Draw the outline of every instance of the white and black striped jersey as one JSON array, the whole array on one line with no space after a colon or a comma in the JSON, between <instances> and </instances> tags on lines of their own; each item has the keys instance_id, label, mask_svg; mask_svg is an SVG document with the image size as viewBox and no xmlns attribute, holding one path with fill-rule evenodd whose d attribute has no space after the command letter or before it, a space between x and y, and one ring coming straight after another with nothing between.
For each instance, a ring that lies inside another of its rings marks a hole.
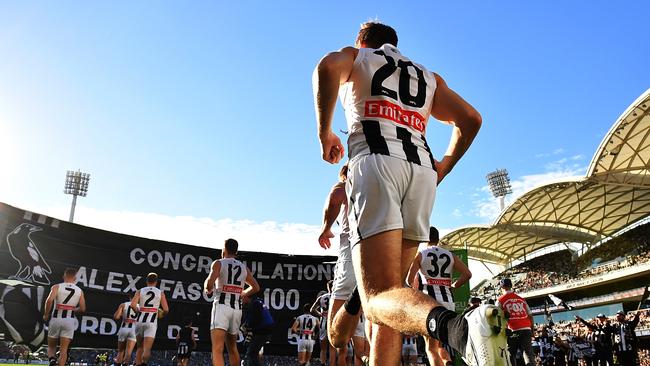
<instances>
[{"instance_id":1,"label":"white and black striped jersey","mask_svg":"<svg viewBox=\"0 0 650 366\"><path fill-rule=\"evenodd\" d=\"M52 318L73 318L75 309L78 307L82 292L82 290L76 285L72 283L64 283L57 284L58 288L52 313Z\"/></svg>"},{"instance_id":2,"label":"white and black striped jersey","mask_svg":"<svg viewBox=\"0 0 650 366\"><path fill-rule=\"evenodd\" d=\"M139 300L138 307L139 313L138 322L143 323L157 323L158 315L158 310L160 306L162 294L161 290L155 287L151 286L147 286L140 289L139 291L140 295Z\"/></svg>"},{"instance_id":3,"label":"white and black striped jersey","mask_svg":"<svg viewBox=\"0 0 650 366\"><path fill-rule=\"evenodd\" d=\"M241 294L244 289L248 271L247 267L240 261L234 258L225 258L218 260L221 264L220 273L216 281L215 288L215 297L214 301L220 304L229 306L234 309L238 310L241 309Z\"/></svg>"},{"instance_id":4,"label":"white and black striped jersey","mask_svg":"<svg viewBox=\"0 0 650 366\"><path fill-rule=\"evenodd\" d=\"M427 294L438 301L443 302L450 303L454 301L450 287L452 282L452 275L454 263L454 258L452 253L445 249L435 246L431 246L420 251L421 259L419 272L423 285L423 292Z\"/></svg>"},{"instance_id":5,"label":"white and black striped jersey","mask_svg":"<svg viewBox=\"0 0 650 366\"><path fill-rule=\"evenodd\" d=\"M296 320L298 323L298 327L299 339L304 340L312 340L314 335L315 330L319 323L318 319L314 316L310 314L303 314L296 318Z\"/></svg>"},{"instance_id":6,"label":"white and black striped jersey","mask_svg":"<svg viewBox=\"0 0 650 366\"><path fill-rule=\"evenodd\" d=\"M414 345L415 347L417 342L417 338L416 336L408 335L403 335L403 346L409 346Z\"/></svg>"},{"instance_id":7,"label":"white and black striped jersey","mask_svg":"<svg viewBox=\"0 0 650 366\"><path fill-rule=\"evenodd\" d=\"M433 157L425 138L426 125L430 114L436 87L435 77L423 66L414 62L402 55L397 48L387 43L377 49L360 48L348 81L342 85L339 92L346 115L349 130L348 149L350 159L360 155L373 154L390 155L426 167L434 168Z\"/></svg>"},{"instance_id":8,"label":"white and black striped jersey","mask_svg":"<svg viewBox=\"0 0 650 366\"><path fill-rule=\"evenodd\" d=\"M130 307L131 301L123 303L122 318L121 328L127 328L129 329L134 327L134 323L137 321L138 317L138 312L137 312Z\"/></svg>"},{"instance_id":9,"label":"white and black striped jersey","mask_svg":"<svg viewBox=\"0 0 650 366\"><path fill-rule=\"evenodd\" d=\"M319 299L319 306L321 315L320 320L320 326L322 330L326 330L327 328L327 320L330 300L331 296L331 293L324 293Z\"/></svg>"}]
</instances>

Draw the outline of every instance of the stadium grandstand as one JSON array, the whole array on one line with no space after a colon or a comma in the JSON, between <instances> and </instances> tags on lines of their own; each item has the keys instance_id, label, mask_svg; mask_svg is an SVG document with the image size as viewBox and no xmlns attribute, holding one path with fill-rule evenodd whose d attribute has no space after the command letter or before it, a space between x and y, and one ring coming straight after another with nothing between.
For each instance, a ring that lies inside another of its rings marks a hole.
<instances>
[{"instance_id":1,"label":"stadium grandstand","mask_svg":"<svg viewBox=\"0 0 650 366\"><path fill-rule=\"evenodd\" d=\"M511 278L516 292L526 299L533 313L538 328L552 321L558 334L584 335L587 328L574 321L575 314L587 320L601 313L609 316L611 321L619 310L629 313L640 312L640 322L635 331L646 351L650 343L650 319L645 301L648 294L646 289L650 281L650 93L648 89L624 111L600 144L584 178L555 182L538 187L523 194L506 207L491 225L480 225L460 228L451 232L441 239L442 243L452 248L466 248L470 258L483 262L501 265L506 269L489 280L482 281L472 291L474 295L488 301L499 297L499 281L504 278ZM564 301L557 306L548 295Z\"/></svg>"}]
</instances>

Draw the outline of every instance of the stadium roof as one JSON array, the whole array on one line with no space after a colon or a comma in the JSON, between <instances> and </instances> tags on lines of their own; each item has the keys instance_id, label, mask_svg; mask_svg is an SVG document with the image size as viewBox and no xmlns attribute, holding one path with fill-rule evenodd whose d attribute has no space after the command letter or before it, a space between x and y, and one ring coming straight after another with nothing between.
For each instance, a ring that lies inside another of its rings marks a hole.
<instances>
[{"instance_id":1,"label":"stadium roof","mask_svg":"<svg viewBox=\"0 0 650 366\"><path fill-rule=\"evenodd\" d=\"M650 89L647 89L619 118L600 145L590 165L587 176L582 179L562 181L541 186L525 193L508 206L491 226L475 226L460 228L444 236L440 242L453 248L467 248L470 257L488 262L504 264L539 249L560 243L574 242L591 244L611 236L626 227L650 216Z\"/></svg>"}]
</instances>

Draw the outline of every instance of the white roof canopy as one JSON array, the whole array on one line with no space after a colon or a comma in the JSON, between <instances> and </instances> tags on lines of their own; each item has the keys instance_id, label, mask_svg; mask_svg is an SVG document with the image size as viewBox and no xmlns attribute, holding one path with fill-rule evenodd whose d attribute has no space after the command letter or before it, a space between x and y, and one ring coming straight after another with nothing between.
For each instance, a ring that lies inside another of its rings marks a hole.
<instances>
[{"instance_id":1,"label":"white roof canopy","mask_svg":"<svg viewBox=\"0 0 650 366\"><path fill-rule=\"evenodd\" d=\"M610 236L626 227L650 216L650 88L624 112L603 140L591 163L587 177L581 180L565 181L549 184L533 189L517 199L505 209L492 226L476 226L457 229L442 238L440 242L453 248L467 248L470 257L490 262L504 264L525 254L556 244L566 242L593 243Z\"/></svg>"}]
</instances>

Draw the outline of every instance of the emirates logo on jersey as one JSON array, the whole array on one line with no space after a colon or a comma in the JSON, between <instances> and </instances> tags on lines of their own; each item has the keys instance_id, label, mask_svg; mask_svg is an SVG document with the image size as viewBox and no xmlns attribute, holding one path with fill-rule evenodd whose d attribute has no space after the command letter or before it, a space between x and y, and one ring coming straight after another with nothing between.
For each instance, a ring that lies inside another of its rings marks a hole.
<instances>
[{"instance_id":1,"label":"emirates logo on jersey","mask_svg":"<svg viewBox=\"0 0 650 366\"><path fill-rule=\"evenodd\" d=\"M367 101L365 104L365 117L384 118L405 126L411 127L420 132L423 133L425 129L424 117L417 112L405 110L398 105L386 100L379 100L377 101Z\"/></svg>"}]
</instances>

